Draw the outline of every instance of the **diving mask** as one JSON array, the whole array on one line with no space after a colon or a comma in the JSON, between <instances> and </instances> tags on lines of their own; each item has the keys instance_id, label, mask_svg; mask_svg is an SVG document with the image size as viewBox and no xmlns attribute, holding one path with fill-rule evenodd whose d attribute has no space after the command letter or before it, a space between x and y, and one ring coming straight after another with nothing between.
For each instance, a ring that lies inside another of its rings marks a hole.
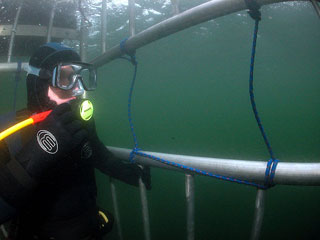
<instances>
[{"instance_id":1,"label":"diving mask","mask_svg":"<svg viewBox=\"0 0 320 240\"><path fill-rule=\"evenodd\" d=\"M96 71L91 64L85 63L60 63L53 69L52 80L52 86L59 88L63 90L70 90L76 87L83 87L85 90L90 91L95 90L97 84L97 80Z\"/></svg>"}]
</instances>

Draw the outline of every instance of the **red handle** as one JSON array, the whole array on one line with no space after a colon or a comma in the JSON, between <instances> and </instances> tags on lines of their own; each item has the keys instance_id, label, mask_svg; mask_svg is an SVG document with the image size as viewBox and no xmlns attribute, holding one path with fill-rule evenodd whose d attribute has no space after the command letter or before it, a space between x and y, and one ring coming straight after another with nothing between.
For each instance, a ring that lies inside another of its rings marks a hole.
<instances>
[{"instance_id":1,"label":"red handle","mask_svg":"<svg viewBox=\"0 0 320 240\"><path fill-rule=\"evenodd\" d=\"M33 119L33 124L35 124L42 121L46 119L48 115L53 111L51 110L46 111L41 113L36 114L30 117Z\"/></svg>"}]
</instances>

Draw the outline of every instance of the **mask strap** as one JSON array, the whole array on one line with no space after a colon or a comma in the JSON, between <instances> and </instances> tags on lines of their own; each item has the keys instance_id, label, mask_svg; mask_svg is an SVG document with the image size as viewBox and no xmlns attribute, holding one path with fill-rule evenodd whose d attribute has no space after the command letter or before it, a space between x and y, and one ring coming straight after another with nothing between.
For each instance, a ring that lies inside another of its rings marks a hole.
<instances>
[{"instance_id":1,"label":"mask strap","mask_svg":"<svg viewBox=\"0 0 320 240\"><path fill-rule=\"evenodd\" d=\"M41 69L34 67L30 65L27 67L27 72L28 76L30 74L37 76L39 76L39 73Z\"/></svg>"}]
</instances>

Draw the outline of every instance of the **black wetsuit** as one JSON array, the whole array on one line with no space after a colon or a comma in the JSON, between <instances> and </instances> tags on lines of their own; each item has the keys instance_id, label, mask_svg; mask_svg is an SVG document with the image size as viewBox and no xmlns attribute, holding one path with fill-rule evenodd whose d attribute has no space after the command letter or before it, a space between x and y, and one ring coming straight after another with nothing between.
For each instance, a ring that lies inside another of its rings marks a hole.
<instances>
[{"instance_id":1,"label":"black wetsuit","mask_svg":"<svg viewBox=\"0 0 320 240\"><path fill-rule=\"evenodd\" d=\"M116 158L102 143L96 136L90 136L86 146L78 150L68 154L58 165L48 171L44 177L37 184L30 195L25 201L17 212L17 229L15 239L61 239L65 240L100 239L99 236L100 227L96 199L97 192L94 169L96 168L108 175L133 185L138 185L139 172L136 165L125 163ZM5 141L0 141L0 159L2 163L10 161L12 158ZM30 126L20 131L22 146L29 141L34 134L34 126ZM26 111L20 111L17 118L20 120L31 114ZM6 201L6 198L0 194L0 199ZM2 203L2 209L8 209ZM96 133L91 130L91 135Z\"/></svg>"}]
</instances>

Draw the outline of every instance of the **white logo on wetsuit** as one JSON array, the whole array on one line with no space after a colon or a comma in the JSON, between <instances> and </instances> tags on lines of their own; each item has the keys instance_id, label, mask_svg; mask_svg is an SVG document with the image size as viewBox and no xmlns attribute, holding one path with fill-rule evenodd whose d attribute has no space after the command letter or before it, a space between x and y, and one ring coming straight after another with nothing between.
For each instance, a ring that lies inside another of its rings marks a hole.
<instances>
[{"instance_id":1,"label":"white logo on wetsuit","mask_svg":"<svg viewBox=\"0 0 320 240\"><path fill-rule=\"evenodd\" d=\"M58 150L58 143L56 139L53 134L48 131L44 130L39 130L37 134L37 140L41 148L46 152L50 154L55 154Z\"/></svg>"}]
</instances>

